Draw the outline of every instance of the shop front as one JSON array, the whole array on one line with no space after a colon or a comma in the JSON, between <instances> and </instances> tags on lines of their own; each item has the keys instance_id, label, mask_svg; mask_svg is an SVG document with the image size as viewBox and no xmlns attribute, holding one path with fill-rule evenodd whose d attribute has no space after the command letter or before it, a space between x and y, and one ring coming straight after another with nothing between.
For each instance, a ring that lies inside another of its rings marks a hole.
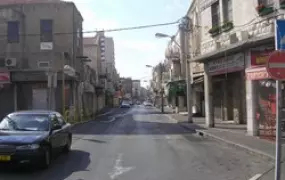
<instances>
[{"instance_id":1,"label":"shop front","mask_svg":"<svg viewBox=\"0 0 285 180\"><path fill-rule=\"evenodd\" d=\"M274 52L274 47L261 47L259 48L251 49L250 54L250 67L246 69L246 78L248 81L252 81L254 87L253 98L253 107L249 107L254 110L255 119L254 117L252 121L256 121L258 133L260 137L265 139L274 140L275 138L276 113L276 85L275 80L271 79L270 75L267 73L265 65L271 53ZM282 99L285 104L284 97L283 99ZM284 87L283 90L284 92Z\"/></svg>"},{"instance_id":2,"label":"shop front","mask_svg":"<svg viewBox=\"0 0 285 180\"><path fill-rule=\"evenodd\" d=\"M219 120L226 121L233 121L239 124L246 122L244 116L245 108L244 110L245 104L245 91L244 78L245 58L244 53L238 53L233 55L210 61L207 65L209 75L212 76L213 100L214 118Z\"/></svg>"}]
</instances>

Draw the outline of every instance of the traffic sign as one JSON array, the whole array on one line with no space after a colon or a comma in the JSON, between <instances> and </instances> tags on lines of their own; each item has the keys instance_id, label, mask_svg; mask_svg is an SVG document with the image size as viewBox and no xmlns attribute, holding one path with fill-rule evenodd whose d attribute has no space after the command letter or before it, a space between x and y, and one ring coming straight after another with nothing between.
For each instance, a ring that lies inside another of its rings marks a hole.
<instances>
[{"instance_id":1,"label":"traffic sign","mask_svg":"<svg viewBox=\"0 0 285 180\"><path fill-rule=\"evenodd\" d=\"M283 18L282 20L278 19L277 21L276 19L275 35L275 41L276 45L275 46L277 50L285 50L285 21Z\"/></svg>"},{"instance_id":2,"label":"traffic sign","mask_svg":"<svg viewBox=\"0 0 285 180\"><path fill-rule=\"evenodd\" d=\"M285 80L285 51L275 51L270 55L268 59L266 68L268 73L271 77L272 78L276 80Z\"/></svg>"}]
</instances>

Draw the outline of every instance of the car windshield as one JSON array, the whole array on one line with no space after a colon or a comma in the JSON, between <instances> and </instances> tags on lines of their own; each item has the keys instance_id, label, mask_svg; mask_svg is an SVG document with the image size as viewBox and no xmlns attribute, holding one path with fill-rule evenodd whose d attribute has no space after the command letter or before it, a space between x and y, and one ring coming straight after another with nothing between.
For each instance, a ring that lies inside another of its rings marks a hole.
<instances>
[{"instance_id":1,"label":"car windshield","mask_svg":"<svg viewBox=\"0 0 285 180\"><path fill-rule=\"evenodd\" d=\"M13 115L9 115L2 119L2 120L0 123L0 130L15 131L48 131L49 127L49 120L48 122L49 117L48 115L36 114L17 114Z\"/></svg>"}]
</instances>

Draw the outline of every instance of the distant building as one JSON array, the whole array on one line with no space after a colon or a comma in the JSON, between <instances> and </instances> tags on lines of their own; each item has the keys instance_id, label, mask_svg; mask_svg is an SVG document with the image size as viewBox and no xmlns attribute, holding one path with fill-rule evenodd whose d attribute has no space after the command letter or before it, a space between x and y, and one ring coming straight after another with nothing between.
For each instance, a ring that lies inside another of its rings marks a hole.
<instances>
[{"instance_id":1,"label":"distant building","mask_svg":"<svg viewBox=\"0 0 285 180\"><path fill-rule=\"evenodd\" d=\"M138 100L140 99L141 87L141 81L139 80L132 80L132 95L133 99Z\"/></svg>"},{"instance_id":2,"label":"distant building","mask_svg":"<svg viewBox=\"0 0 285 180\"><path fill-rule=\"evenodd\" d=\"M120 78L120 87L123 93L123 96L129 98L132 96L132 79L130 78Z\"/></svg>"}]
</instances>

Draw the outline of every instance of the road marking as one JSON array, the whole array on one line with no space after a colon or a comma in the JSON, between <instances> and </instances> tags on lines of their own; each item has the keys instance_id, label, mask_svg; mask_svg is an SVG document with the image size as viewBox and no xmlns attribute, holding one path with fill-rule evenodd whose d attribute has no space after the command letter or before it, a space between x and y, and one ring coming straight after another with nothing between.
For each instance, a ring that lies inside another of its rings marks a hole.
<instances>
[{"instance_id":1,"label":"road marking","mask_svg":"<svg viewBox=\"0 0 285 180\"><path fill-rule=\"evenodd\" d=\"M109 173L110 178L113 179L114 179L123 174L132 170L133 169L135 168L133 167L122 167L122 154L119 154L116 160L115 165L111 173Z\"/></svg>"},{"instance_id":2,"label":"road marking","mask_svg":"<svg viewBox=\"0 0 285 180\"><path fill-rule=\"evenodd\" d=\"M98 117L110 114L115 110L113 108L112 110L102 114L97 115L97 117Z\"/></svg>"},{"instance_id":3,"label":"road marking","mask_svg":"<svg viewBox=\"0 0 285 180\"><path fill-rule=\"evenodd\" d=\"M127 113L123 113L121 114L115 115L110 117L110 120L106 121L103 120L99 122L106 123L111 123L115 121L116 119L124 116L128 114Z\"/></svg>"},{"instance_id":4,"label":"road marking","mask_svg":"<svg viewBox=\"0 0 285 180\"><path fill-rule=\"evenodd\" d=\"M262 174L257 174L255 175L248 180L259 180L261 178Z\"/></svg>"},{"instance_id":5,"label":"road marking","mask_svg":"<svg viewBox=\"0 0 285 180\"><path fill-rule=\"evenodd\" d=\"M102 121L100 122L106 123L110 123L116 120L116 118L117 117L113 116L109 119L111 120L106 121Z\"/></svg>"}]
</instances>

